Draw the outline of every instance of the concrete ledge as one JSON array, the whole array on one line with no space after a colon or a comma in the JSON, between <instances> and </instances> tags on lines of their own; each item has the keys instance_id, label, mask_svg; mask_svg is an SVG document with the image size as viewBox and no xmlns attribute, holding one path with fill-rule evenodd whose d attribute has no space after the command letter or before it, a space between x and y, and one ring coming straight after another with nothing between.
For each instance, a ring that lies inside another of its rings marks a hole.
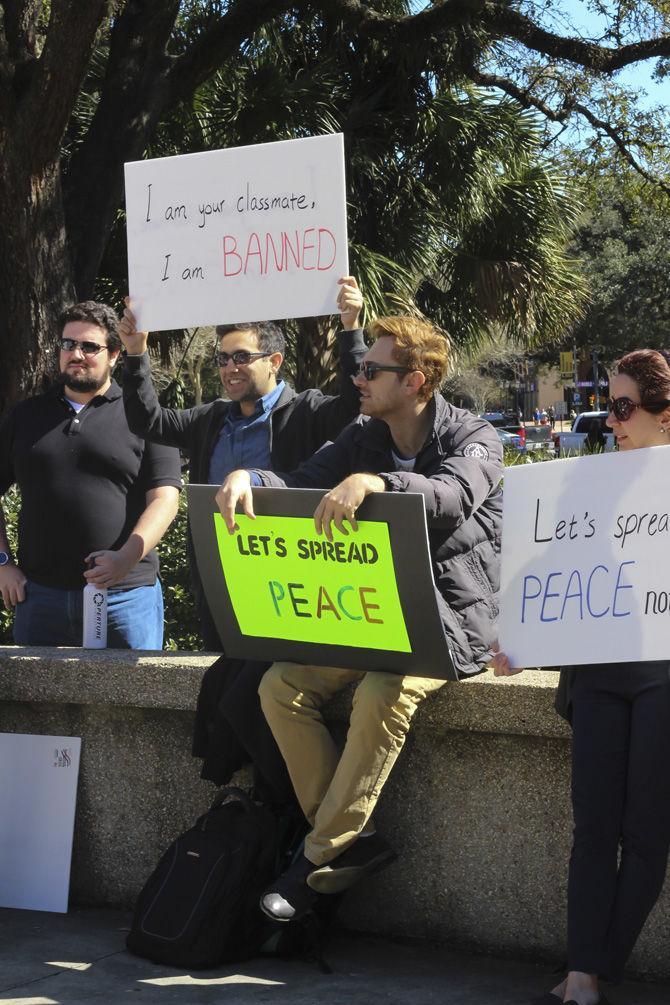
<instances>
[{"instance_id":1,"label":"concrete ledge","mask_svg":"<svg viewBox=\"0 0 670 1005\"><path fill-rule=\"evenodd\" d=\"M522 956L559 959L564 956L565 888L571 829L569 797L569 729L552 711L557 673L529 670L518 677L496 679L490 673L456 684L448 683L420 709L401 759L386 787L377 814L378 825L400 851L398 863L349 894L342 913L348 927L383 935L422 938ZM209 805L214 788L199 779L199 765L190 755L193 712L202 674L215 658L214 654L97 652L68 649L0 648L0 731L80 735L83 741L72 879L72 901L95 906L128 906L166 845ZM632 962L633 970L658 977L670 977L667 947L670 930L670 889L666 889L645 929ZM328 708L335 730L341 731L349 714L347 693Z\"/></svg>"}]
</instances>

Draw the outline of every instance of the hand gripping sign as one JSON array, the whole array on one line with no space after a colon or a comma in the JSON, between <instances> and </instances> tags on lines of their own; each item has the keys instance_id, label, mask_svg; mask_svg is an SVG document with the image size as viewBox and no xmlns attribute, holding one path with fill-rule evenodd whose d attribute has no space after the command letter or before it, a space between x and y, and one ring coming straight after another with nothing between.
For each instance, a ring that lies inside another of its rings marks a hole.
<instances>
[{"instance_id":1,"label":"hand gripping sign","mask_svg":"<svg viewBox=\"0 0 670 1005\"><path fill-rule=\"evenodd\" d=\"M505 469L504 489L500 645L514 666L552 666L663 660L669 659L670 585L670 447L662 446L622 453L609 453Z\"/></svg>"},{"instance_id":2,"label":"hand gripping sign","mask_svg":"<svg viewBox=\"0 0 670 1005\"><path fill-rule=\"evenodd\" d=\"M139 329L158 330L216 324L323 315L336 312L337 280L348 273L343 135L330 135L134 162L125 165L129 284Z\"/></svg>"},{"instance_id":3,"label":"hand gripping sign","mask_svg":"<svg viewBox=\"0 0 670 1005\"><path fill-rule=\"evenodd\" d=\"M423 496L416 494L368 496L357 513L358 531L343 535L334 526L332 543L316 533L312 516L324 492L318 490L254 488L255 521L238 514L239 531L230 536L214 502L216 486L188 486L190 520L199 571L213 617L228 656L260 660L290 660L308 664L366 670L380 670L445 679L454 677L431 571Z\"/></svg>"}]
</instances>

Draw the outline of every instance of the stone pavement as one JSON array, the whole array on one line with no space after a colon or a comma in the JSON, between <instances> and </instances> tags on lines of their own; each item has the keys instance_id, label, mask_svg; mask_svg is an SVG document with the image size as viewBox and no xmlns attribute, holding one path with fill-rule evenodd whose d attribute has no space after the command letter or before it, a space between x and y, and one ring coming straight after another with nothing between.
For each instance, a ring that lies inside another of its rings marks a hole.
<instances>
[{"instance_id":1,"label":"stone pavement","mask_svg":"<svg viewBox=\"0 0 670 1005\"><path fill-rule=\"evenodd\" d=\"M212 971L187 972L159 966L132 956L123 949L129 919L128 914L109 910L75 910L66 915L0 909L0 1005L118 1005L123 1002L193 1005L249 1005L459 1005L520 1005L552 985L551 967L474 955L418 944L401 944L343 933L332 938L325 955L334 972L325 975L311 962L258 959ZM669 985L628 983L607 993L612 1005L669 1005Z\"/></svg>"}]
</instances>

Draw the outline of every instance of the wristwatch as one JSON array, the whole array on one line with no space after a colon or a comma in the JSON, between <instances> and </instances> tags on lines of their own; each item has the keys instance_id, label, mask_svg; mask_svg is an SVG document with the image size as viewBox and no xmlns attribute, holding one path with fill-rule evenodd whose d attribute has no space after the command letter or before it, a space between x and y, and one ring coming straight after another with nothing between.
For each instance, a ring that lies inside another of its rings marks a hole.
<instances>
[{"instance_id":1,"label":"wristwatch","mask_svg":"<svg viewBox=\"0 0 670 1005\"><path fill-rule=\"evenodd\" d=\"M6 552L0 550L0 567L7 565L11 560L11 556Z\"/></svg>"}]
</instances>

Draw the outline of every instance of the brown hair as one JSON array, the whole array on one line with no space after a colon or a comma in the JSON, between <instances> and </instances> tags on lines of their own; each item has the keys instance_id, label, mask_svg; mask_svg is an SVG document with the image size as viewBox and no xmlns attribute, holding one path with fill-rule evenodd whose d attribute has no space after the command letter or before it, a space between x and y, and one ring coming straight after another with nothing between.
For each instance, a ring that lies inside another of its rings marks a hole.
<instances>
[{"instance_id":1,"label":"brown hair","mask_svg":"<svg viewBox=\"0 0 670 1005\"><path fill-rule=\"evenodd\" d=\"M375 340L383 336L393 337L395 343L392 353L393 357L399 364L410 371L419 370L425 375L425 382L420 389L418 395L421 400L429 400L439 388L446 377L448 362L448 339L428 322L411 316L379 317L368 326L369 335Z\"/></svg>"},{"instance_id":2,"label":"brown hair","mask_svg":"<svg viewBox=\"0 0 670 1005\"><path fill-rule=\"evenodd\" d=\"M630 377L637 385L642 405L658 403L665 401L670 401L670 368L665 353L650 349L641 349L629 353L620 360L617 365L617 373Z\"/></svg>"},{"instance_id":3,"label":"brown hair","mask_svg":"<svg viewBox=\"0 0 670 1005\"><path fill-rule=\"evenodd\" d=\"M254 322L230 324L221 324L216 326L217 340L234 331L250 331L254 333L261 351L271 353L279 352L285 355L286 351L286 345L284 336L280 328L272 322L267 321L263 322Z\"/></svg>"}]
</instances>

